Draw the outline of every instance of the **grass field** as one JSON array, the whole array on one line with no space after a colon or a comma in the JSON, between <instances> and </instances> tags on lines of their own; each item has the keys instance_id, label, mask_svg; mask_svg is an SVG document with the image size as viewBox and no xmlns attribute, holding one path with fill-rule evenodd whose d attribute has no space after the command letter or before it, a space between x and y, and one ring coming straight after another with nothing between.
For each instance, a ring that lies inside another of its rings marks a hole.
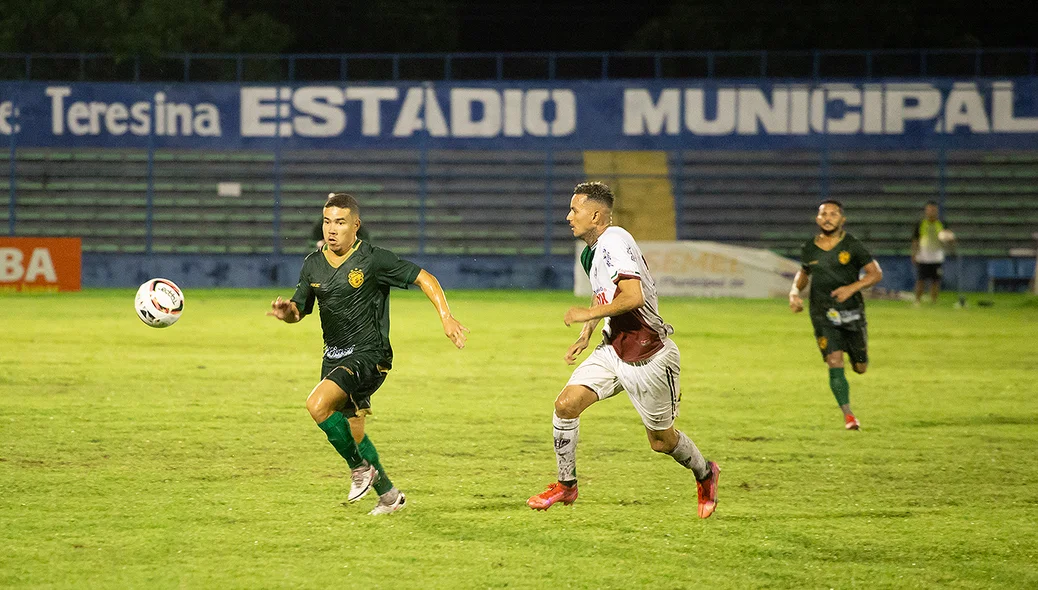
<instances>
[{"instance_id":1,"label":"grass field","mask_svg":"<svg viewBox=\"0 0 1038 590\"><path fill-rule=\"evenodd\" d=\"M681 427L722 467L718 511L705 522L696 517L695 482L671 458L650 452L637 415L624 396L596 405L583 416L578 460L582 495L575 505L534 513L523 502L555 478L550 421L552 401L571 371L560 359L578 332L562 325L562 314L576 299L564 293L458 292L450 294L456 316L472 330L468 348L458 352L443 336L432 308L419 291L393 294L394 372L376 396L369 430L394 481L408 494L408 509L384 518L369 517L373 497L345 507L346 468L308 416L303 403L319 372L320 326L315 317L290 327L264 315L270 300L286 290L189 290L184 319L166 331L147 328L133 315L131 290L94 290L64 295L0 296L0 587L166 588L361 587L408 588L694 588L963 588L1038 587L1038 302L1020 297L1000 297L993 308L911 308L900 302L870 303L871 368L867 376L850 375L852 403L864 426L861 432L845 432L805 315L791 315L782 301L664 300L660 311L675 326L683 357Z\"/></svg>"}]
</instances>

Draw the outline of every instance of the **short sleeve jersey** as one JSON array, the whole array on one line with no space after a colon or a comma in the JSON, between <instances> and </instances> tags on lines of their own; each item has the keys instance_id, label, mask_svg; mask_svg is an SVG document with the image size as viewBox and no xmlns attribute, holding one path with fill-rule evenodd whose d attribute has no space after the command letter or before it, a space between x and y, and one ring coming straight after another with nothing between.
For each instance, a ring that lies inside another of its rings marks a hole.
<instances>
[{"instance_id":1,"label":"short sleeve jersey","mask_svg":"<svg viewBox=\"0 0 1038 590\"><path fill-rule=\"evenodd\" d=\"M861 242L848 232L831 250L826 251L817 246L813 238L805 243L802 248L802 271L811 276L810 303L810 314L815 315L824 315L828 309L843 310L855 310L864 308L864 300L860 291L842 303L838 303L830 294L836 288L856 282L859 278L861 269L873 261L873 257Z\"/></svg>"},{"instance_id":2,"label":"short sleeve jersey","mask_svg":"<svg viewBox=\"0 0 1038 590\"><path fill-rule=\"evenodd\" d=\"M596 306L611 303L616 295L618 282L623 279L636 279L640 281L644 302L642 307L618 316L606 318L603 331L605 341L613 347L619 357L626 362L636 362L648 358L664 347L663 340L673 333L673 328L664 322L658 311L658 299L655 285L641 252L632 235L622 228L614 226L606 229L593 246L586 247L581 255L581 265L590 278Z\"/></svg>"},{"instance_id":3,"label":"short sleeve jersey","mask_svg":"<svg viewBox=\"0 0 1038 590\"><path fill-rule=\"evenodd\" d=\"M913 227L913 239L919 241L919 248L916 258L917 262L927 264L942 264L945 258L944 247L937 235L948 226L941 220L932 221L923 218Z\"/></svg>"},{"instance_id":4,"label":"short sleeve jersey","mask_svg":"<svg viewBox=\"0 0 1038 590\"><path fill-rule=\"evenodd\" d=\"M351 253L339 267L330 264L322 251L312 252L304 261L295 293L292 298L303 316L312 313L315 299L319 304L326 359L337 359L359 352L374 352L382 354L381 366L391 369L393 356L390 341L389 288L406 288L416 280L421 269L413 263L399 258L391 252L358 240L351 249Z\"/></svg>"}]
</instances>

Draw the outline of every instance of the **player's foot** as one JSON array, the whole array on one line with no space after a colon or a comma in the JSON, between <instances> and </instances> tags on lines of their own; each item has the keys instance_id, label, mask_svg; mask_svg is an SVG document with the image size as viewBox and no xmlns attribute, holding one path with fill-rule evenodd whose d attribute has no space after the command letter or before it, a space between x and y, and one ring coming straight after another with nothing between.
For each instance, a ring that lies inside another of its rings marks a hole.
<instances>
[{"instance_id":1,"label":"player's foot","mask_svg":"<svg viewBox=\"0 0 1038 590\"><path fill-rule=\"evenodd\" d=\"M405 495L394 487L388 492L380 496L379 501L371 512L368 513L371 515L386 515L403 509L406 504L406 500Z\"/></svg>"},{"instance_id":2,"label":"player's foot","mask_svg":"<svg viewBox=\"0 0 1038 590\"><path fill-rule=\"evenodd\" d=\"M558 482L549 485L545 491L537 495L530 497L527 501L527 505L533 509L538 510L546 510L555 503L560 501L567 506L571 504L578 498L578 488L576 484L572 486L566 486Z\"/></svg>"},{"instance_id":3,"label":"player's foot","mask_svg":"<svg viewBox=\"0 0 1038 590\"><path fill-rule=\"evenodd\" d=\"M849 414L845 416L845 429L850 430L860 430L860 423L855 416Z\"/></svg>"},{"instance_id":4,"label":"player's foot","mask_svg":"<svg viewBox=\"0 0 1038 590\"><path fill-rule=\"evenodd\" d=\"M365 461L362 465L351 471L351 486L348 498L349 503L356 502L369 492L371 488L378 476L378 472L376 468Z\"/></svg>"},{"instance_id":5,"label":"player's foot","mask_svg":"<svg viewBox=\"0 0 1038 590\"><path fill-rule=\"evenodd\" d=\"M719 467L716 463L711 461L707 465L711 473L708 479L697 481L698 499L698 516L703 519L707 518L714 512L717 502L717 487L719 476Z\"/></svg>"}]
</instances>

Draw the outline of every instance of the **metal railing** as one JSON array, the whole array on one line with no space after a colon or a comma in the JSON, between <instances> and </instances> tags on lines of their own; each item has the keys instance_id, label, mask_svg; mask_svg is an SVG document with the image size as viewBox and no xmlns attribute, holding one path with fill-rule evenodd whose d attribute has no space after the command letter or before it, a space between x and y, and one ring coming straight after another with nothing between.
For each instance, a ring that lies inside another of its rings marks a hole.
<instances>
[{"instance_id":1,"label":"metal railing","mask_svg":"<svg viewBox=\"0 0 1038 590\"><path fill-rule=\"evenodd\" d=\"M151 56L131 56L102 53L0 53L0 80L178 82L269 82L463 80L534 80L721 78L807 79L833 78L978 77L1034 76L1038 70L1038 48L996 48L974 49L754 51L592 52L504 53L290 54L182 53Z\"/></svg>"}]
</instances>

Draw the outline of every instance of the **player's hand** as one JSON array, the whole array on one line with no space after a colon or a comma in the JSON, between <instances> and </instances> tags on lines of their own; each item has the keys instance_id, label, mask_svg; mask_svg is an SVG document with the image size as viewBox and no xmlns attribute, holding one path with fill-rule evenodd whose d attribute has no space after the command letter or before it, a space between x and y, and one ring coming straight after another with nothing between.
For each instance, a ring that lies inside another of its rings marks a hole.
<instances>
[{"instance_id":1,"label":"player's hand","mask_svg":"<svg viewBox=\"0 0 1038 590\"><path fill-rule=\"evenodd\" d=\"M582 337L569 347L564 358L567 364L571 365L575 364L577 357L589 346L589 339Z\"/></svg>"},{"instance_id":2,"label":"player's hand","mask_svg":"<svg viewBox=\"0 0 1038 590\"><path fill-rule=\"evenodd\" d=\"M791 295L789 298L789 306L793 313L798 313L803 311L803 301L801 297L796 295Z\"/></svg>"},{"instance_id":3,"label":"player's hand","mask_svg":"<svg viewBox=\"0 0 1038 590\"><path fill-rule=\"evenodd\" d=\"M272 310L268 311L266 315L271 316L283 321L288 321L291 319L297 319L298 313L292 301L283 299L282 297L278 296L272 303Z\"/></svg>"},{"instance_id":4,"label":"player's hand","mask_svg":"<svg viewBox=\"0 0 1038 590\"><path fill-rule=\"evenodd\" d=\"M575 323L581 323L591 320L591 313L590 309L577 306L573 306L567 311L564 317L564 322L567 327Z\"/></svg>"},{"instance_id":5,"label":"player's hand","mask_svg":"<svg viewBox=\"0 0 1038 590\"><path fill-rule=\"evenodd\" d=\"M444 332L448 339L459 349L464 348L469 330L461 324L452 316L448 316L442 320Z\"/></svg>"},{"instance_id":6,"label":"player's hand","mask_svg":"<svg viewBox=\"0 0 1038 590\"><path fill-rule=\"evenodd\" d=\"M838 303L842 303L848 300L857 291L849 285L845 285L834 290L830 294Z\"/></svg>"}]
</instances>

